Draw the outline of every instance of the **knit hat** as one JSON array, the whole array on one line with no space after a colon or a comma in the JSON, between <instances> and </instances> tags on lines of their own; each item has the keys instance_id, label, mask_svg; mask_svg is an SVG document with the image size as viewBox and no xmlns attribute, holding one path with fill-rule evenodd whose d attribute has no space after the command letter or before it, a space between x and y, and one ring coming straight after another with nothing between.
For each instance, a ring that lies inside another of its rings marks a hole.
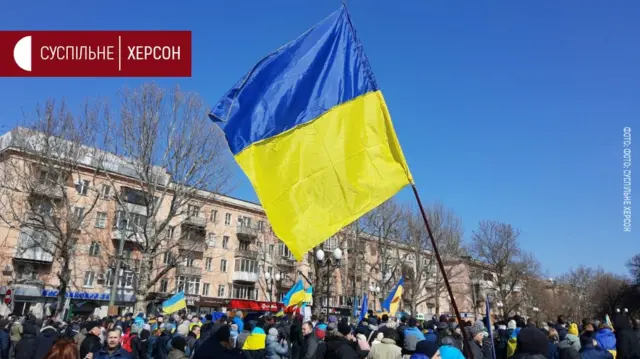
<instances>
[{"instance_id":1,"label":"knit hat","mask_svg":"<svg viewBox=\"0 0 640 359\"><path fill-rule=\"evenodd\" d=\"M333 315L330 315L328 318L328 323L337 323L338 321L337 317Z\"/></svg>"},{"instance_id":2,"label":"knit hat","mask_svg":"<svg viewBox=\"0 0 640 359\"><path fill-rule=\"evenodd\" d=\"M548 339L541 331L536 328L531 327L527 327L519 331L517 342L516 353L529 354L531 355L540 354L548 357L549 352Z\"/></svg>"},{"instance_id":3,"label":"knit hat","mask_svg":"<svg viewBox=\"0 0 640 359\"><path fill-rule=\"evenodd\" d=\"M420 340L416 345L416 353L421 353L427 356L427 358L432 358L434 354L438 351L439 347L437 343L436 342L432 342L425 340Z\"/></svg>"},{"instance_id":4,"label":"knit hat","mask_svg":"<svg viewBox=\"0 0 640 359\"><path fill-rule=\"evenodd\" d=\"M185 350L186 342L186 338L181 336L173 336L171 340L171 346L175 349L177 349L184 352Z\"/></svg>"},{"instance_id":5,"label":"knit hat","mask_svg":"<svg viewBox=\"0 0 640 359\"><path fill-rule=\"evenodd\" d=\"M268 335L270 336L277 337L278 335L278 330L275 328L270 328L268 331Z\"/></svg>"},{"instance_id":6,"label":"knit hat","mask_svg":"<svg viewBox=\"0 0 640 359\"><path fill-rule=\"evenodd\" d=\"M151 326L149 324L145 324L144 326L143 324L143 330L146 330L151 331Z\"/></svg>"},{"instance_id":7,"label":"knit hat","mask_svg":"<svg viewBox=\"0 0 640 359\"><path fill-rule=\"evenodd\" d=\"M351 333L351 328L347 323L341 322L338 325L338 332L345 336Z\"/></svg>"},{"instance_id":8,"label":"knit hat","mask_svg":"<svg viewBox=\"0 0 640 359\"><path fill-rule=\"evenodd\" d=\"M578 327L576 323L571 323L568 330L568 334L571 334L577 336L578 334Z\"/></svg>"},{"instance_id":9,"label":"knit hat","mask_svg":"<svg viewBox=\"0 0 640 359\"><path fill-rule=\"evenodd\" d=\"M483 333L483 329L478 326L474 325L475 326L471 326L469 329L471 336L471 338L473 338L480 333Z\"/></svg>"},{"instance_id":10,"label":"knit hat","mask_svg":"<svg viewBox=\"0 0 640 359\"><path fill-rule=\"evenodd\" d=\"M508 329L512 329L512 330L516 328L517 324L516 326L516 321L512 319L512 320L509 321L507 325Z\"/></svg>"}]
</instances>

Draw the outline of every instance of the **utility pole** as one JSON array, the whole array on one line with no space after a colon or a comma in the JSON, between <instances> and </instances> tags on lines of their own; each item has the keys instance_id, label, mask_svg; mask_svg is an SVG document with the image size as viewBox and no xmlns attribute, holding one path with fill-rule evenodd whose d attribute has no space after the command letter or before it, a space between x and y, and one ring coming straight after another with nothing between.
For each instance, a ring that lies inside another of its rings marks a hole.
<instances>
[{"instance_id":1,"label":"utility pole","mask_svg":"<svg viewBox=\"0 0 640 359\"><path fill-rule=\"evenodd\" d=\"M115 304L117 293L118 282L122 264L122 257L124 249L124 242L125 244L124 235L125 235L124 230L120 230L118 250L116 256L116 263L115 270L112 276L113 281L111 287L110 297L109 304L109 313L111 314L116 311Z\"/></svg>"}]
</instances>

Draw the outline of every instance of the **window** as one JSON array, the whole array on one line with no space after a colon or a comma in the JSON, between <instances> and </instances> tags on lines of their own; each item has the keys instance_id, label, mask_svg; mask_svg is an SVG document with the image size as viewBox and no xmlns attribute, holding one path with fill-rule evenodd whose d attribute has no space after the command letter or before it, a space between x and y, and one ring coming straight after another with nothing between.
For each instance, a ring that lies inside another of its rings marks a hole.
<instances>
[{"instance_id":1,"label":"window","mask_svg":"<svg viewBox=\"0 0 640 359\"><path fill-rule=\"evenodd\" d=\"M172 238L174 238L175 231L175 227L173 226L169 226L167 230L167 237L171 239Z\"/></svg>"},{"instance_id":2,"label":"window","mask_svg":"<svg viewBox=\"0 0 640 359\"><path fill-rule=\"evenodd\" d=\"M226 272L227 270L227 261L226 259L222 259L220 263L220 271L222 272Z\"/></svg>"},{"instance_id":3,"label":"window","mask_svg":"<svg viewBox=\"0 0 640 359\"><path fill-rule=\"evenodd\" d=\"M75 207L74 210L74 215L76 220L78 220L78 221L83 219L84 212L84 208L82 207Z\"/></svg>"},{"instance_id":4,"label":"window","mask_svg":"<svg viewBox=\"0 0 640 359\"><path fill-rule=\"evenodd\" d=\"M218 291L217 296L221 298L224 298L225 296L225 285L221 284L218 287Z\"/></svg>"},{"instance_id":5,"label":"window","mask_svg":"<svg viewBox=\"0 0 640 359\"><path fill-rule=\"evenodd\" d=\"M264 229L264 221L260 220L259 222L258 220L258 230L261 231Z\"/></svg>"},{"instance_id":6,"label":"window","mask_svg":"<svg viewBox=\"0 0 640 359\"><path fill-rule=\"evenodd\" d=\"M269 266L267 269L267 273L270 273L268 274L273 275L273 267Z\"/></svg>"},{"instance_id":7,"label":"window","mask_svg":"<svg viewBox=\"0 0 640 359\"><path fill-rule=\"evenodd\" d=\"M163 253L163 264L168 265L170 265L172 262L172 255L170 251Z\"/></svg>"},{"instance_id":8,"label":"window","mask_svg":"<svg viewBox=\"0 0 640 359\"><path fill-rule=\"evenodd\" d=\"M212 259L211 257L207 257L205 260L205 269L208 271L212 271Z\"/></svg>"},{"instance_id":9,"label":"window","mask_svg":"<svg viewBox=\"0 0 640 359\"><path fill-rule=\"evenodd\" d=\"M257 291L255 287L253 286L234 285L233 288L233 294L234 298L240 299L255 300L257 299Z\"/></svg>"},{"instance_id":10,"label":"window","mask_svg":"<svg viewBox=\"0 0 640 359\"><path fill-rule=\"evenodd\" d=\"M484 274L483 272L483 277L485 281L491 281L493 280L493 276L492 273L486 272Z\"/></svg>"},{"instance_id":11,"label":"window","mask_svg":"<svg viewBox=\"0 0 640 359\"><path fill-rule=\"evenodd\" d=\"M227 225L227 226L231 224L231 221L232 217L231 213L226 213L225 216L225 225Z\"/></svg>"},{"instance_id":12,"label":"window","mask_svg":"<svg viewBox=\"0 0 640 359\"><path fill-rule=\"evenodd\" d=\"M39 182L42 184L50 185L54 185L58 183L58 181L61 176L57 173L54 171L41 170L40 173Z\"/></svg>"},{"instance_id":13,"label":"window","mask_svg":"<svg viewBox=\"0 0 640 359\"><path fill-rule=\"evenodd\" d=\"M269 247L268 251L269 255L273 255L274 251L274 246L275 248L274 244L269 244Z\"/></svg>"},{"instance_id":14,"label":"window","mask_svg":"<svg viewBox=\"0 0 640 359\"><path fill-rule=\"evenodd\" d=\"M115 215L114 223L114 227L121 230L138 230L146 226L147 217L143 215L134 213L130 213L128 214L124 211L117 211Z\"/></svg>"},{"instance_id":15,"label":"window","mask_svg":"<svg viewBox=\"0 0 640 359\"><path fill-rule=\"evenodd\" d=\"M93 241L90 246L89 251L89 256L97 257L100 253L100 246L98 242L94 241Z\"/></svg>"},{"instance_id":16,"label":"window","mask_svg":"<svg viewBox=\"0 0 640 359\"><path fill-rule=\"evenodd\" d=\"M194 267L195 265L195 259L192 257L189 257L185 258L185 265L188 267Z\"/></svg>"},{"instance_id":17,"label":"window","mask_svg":"<svg viewBox=\"0 0 640 359\"><path fill-rule=\"evenodd\" d=\"M83 287L92 287L95 275L96 274L92 271L86 271L84 277Z\"/></svg>"},{"instance_id":18,"label":"window","mask_svg":"<svg viewBox=\"0 0 640 359\"><path fill-rule=\"evenodd\" d=\"M249 242L245 241L239 241L239 250L244 251L245 251L249 250Z\"/></svg>"},{"instance_id":19,"label":"window","mask_svg":"<svg viewBox=\"0 0 640 359\"><path fill-rule=\"evenodd\" d=\"M161 279L160 282L160 287L159 291L162 293L164 293L168 292L168 280L166 279Z\"/></svg>"},{"instance_id":20,"label":"window","mask_svg":"<svg viewBox=\"0 0 640 359\"><path fill-rule=\"evenodd\" d=\"M125 271L123 276L120 279L120 283L118 284L122 284L123 279L124 281L124 285L122 285L126 288L133 288L134 272L130 271Z\"/></svg>"},{"instance_id":21,"label":"window","mask_svg":"<svg viewBox=\"0 0 640 359\"><path fill-rule=\"evenodd\" d=\"M133 271L123 270L118 277L118 287L133 288L135 274ZM111 287L113 284L114 269L112 267L107 273L107 277L106 286Z\"/></svg>"},{"instance_id":22,"label":"window","mask_svg":"<svg viewBox=\"0 0 640 359\"><path fill-rule=\"evenodd\" d=\"M77 193L83 195L87 195L90 182L87 180L80 180L80 179L76 182L75 186Z\"/></svg>"},{"instance_id":23,"label":"window","mask_svg":"<svg viewBox=\"0 0 640 359\"><path fill-rule=\"evenodd\" d=\"M207 245L210 247L215 247L216 243L215 233L208 233L207 236Z\"/></svg>"},{"instance_id":24,"label":"window","mask_svg":"<svg viewBox=\"0 0 640 359\"><path fill-rule=\"evenodd\" d=\"M239 258L235 260L235 271L247 272L252 273L257 273L258 266L256 261L248 259L243 258Z\"/></svg>"},{"instance_id":25,"label":"window","mask_svg":"<svg viewBox=\"0 0 640 359\"><path fill-rule=\"evenodd\" d=\"M229 236L223 236L222 248L224 249L228 249Z\"/></svg>"},{"instance_id":26,"label":"window","mask_svg":"<svg viewBox=\"0 0 640 359\"><path fill-rule=\"evenodd\" d=\"M98 228L105 228L106 226L106 220L107 214L104 212L97 212L96 216L96 220L95 227Z\"/></svg>"},{"instance_id":27,"label":"window","mask_svg":"<svg viewBox=\"0 0 640 359\"><path fill-rule=\"evenodd\" d=\"M179 276L177 279L177 290L178 292L182 291L186 294L198 295L200 291L200 278L195 277L191 277Z\"/></svg>"},{"instance_id":28,"label":"window","mask_svg":"<svg viewBox=\"0 0 640 359\"><path fill-rule=\"evenodd\" d=\"M211 210L210 217L210 221L215 223L217 220L217 210Z\"/></svg>"},{"instance_id":29,"label":"window","mask_svg":"<svg viewBox=\"0 0 640 359\"><path fill-rule=\"evenodd\" d=\"M111 190L111 186L109 185L103 184L102 187L101 193L101 197L106 200L110 199Z\"/></svg>"},{"instance_id":30,"label":"window","mask_svg":"<svg viewBox=\"0 0 640 359\"><path fill-rule=\"evenodd\" d=\"M53 205L51 202L47 201L35 201L32 206L34 211L35 212L42 216L49 216L53 215Z\"/></svg>"},{"instance_id":31,"label":"window","mask_svg":"<svg viewBox=\"0 0 640 359\"><path fill-rule=\"evenodd\" d=\"M289 258L293 258L293 256L291 252L290 252L288 248L284 243L280 243L279 246L279 254L283 257Z\"/></svg>"},{"instance_id":32,"label":"window","mask_svg":"<svg viewBox=\"0 0 640 359\"><path fill-rule=\"evenodd\" d=\"M192 205L188 205L187 210L187 215L193 217L199 217L200 207Z\"/></svg>"},{"instance_id":33,"label":"window","mask_svg":"<svg viewBox=\"0 0 640 359\"><path fill-rule=\"evenodd\" d=\"M203 283L203 287L202 294L204 296L209 296L210 283Z\"/></svg>"}]
</instances>

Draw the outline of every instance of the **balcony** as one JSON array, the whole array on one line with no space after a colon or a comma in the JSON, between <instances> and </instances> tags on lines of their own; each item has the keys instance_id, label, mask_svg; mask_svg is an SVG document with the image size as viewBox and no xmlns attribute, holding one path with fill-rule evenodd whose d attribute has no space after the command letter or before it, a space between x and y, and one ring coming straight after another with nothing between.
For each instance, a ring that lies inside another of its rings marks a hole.
<instances>
[{"instance_id":1,"label":"balcony","mask_svg":"<svg viewBox=\"0 0 640 359\"><path fill-rule=\"evenodd\" d=\"M188 251L201 253L205 252L206 247L206 243L202 240L180 240L179 243L179 249L184 251Z\"/></svg>"},{"instance_id":2,"label":"balcony","mask_svg":"<svg viewBox=\"0 0 640 359\"><path fill-rule=\"evenodd\" d=\"M200 267L193 267L182 265L178 265L176 269L176 275L179 276L183 276L200 277L202 274L202 268Z\"/></svg>"},{"instance_id":3,"label":"balcony","mask_svg":"<svg viewBox=\"0 0 640 359\"><path fill-rule=\"evenodd\" d=\"M35 247L16 248L13 258L26 261L30 261L52 263L53 261L53 254L49 251L44 250L43 248L34 246Z\"/></svg>"},{"instance_id":4,"label":"balcony","mask_svg":"<svg viewBox=\"0 0 640 359\"><path fill-rule=\"evenodd\" d=\"M206 227L207 221L205 217L199 216L187 216L184 221L183 224L189 226L198 227L202 227L202 228Z\"/></svg>"},{"instance_id":5,"label":"balcony","mask_svg":"<svg viewBox=\"0 0 640 359\"><path fill-rule=\"evenodd\" d=\"M281 256L276 259L276 265L284 267L294 267L296 262L295 259L288 257Z\"/></svg>"},{"instance_id":6,"label":"balcony","mask_svg":"<svg viewBox=\"0 0 640 359\"><path fill-rule=\"evenodd\" d=\"M111 238L118 241L122 238L124 241L137 244L144 244L145 240L144 236L138 231L127 229L122 229L114 228L111 233Z\"/></svg>"},{"instance_id":7,"label":"balcony","mask_svg":"<svg viewBox=\"0 0 640 359\"><path fill-rule=\"evenodd\" d=\"M279 281L277 283L278 287L283 288L289 288L293 287L294 283L294 281L293 279L286 276Z\"/></svg>"},{"instance_id":8,"label":"balcony","mask_svg":"<svg viewBox=\"0 0 640 359\"><path fill-rule=\"evenodd\" d=\"M259 232L258 228L250 225L246 225L242 224L237 226L237 235L240 239L244 239L251 240L256 238Z\"/></svg>"},{"instance_id":9,"label":"balcony","mask_svg":"<svg viewBox=\"0 0 640 359\"><path fill-rule=\"evenodd\" d=\"M33 193L37 195L51 198L56 199L60 199L63 195L62 188L54 183L40 182L35 184L33 189Z\"/></svg>"},{"instance_id":10,"label":"balcony","mask_svg":"<svg viewBox=\"0 0 640 359\"><path fill-rule=\"evenodd\" d=\"M257 282L258 280L258 273L248 272L238 271L234 271L232 275L232 279L233 281L252 282Z\"/></svg>"},{"instance_id":11,"label":"balcony","mask_svg":"<svg viewBox=\"0 0 640 359\"><path fill-rule=\"evenodd\" d=\"M238 257L247 258L255 260L257 260L259 255L259 252L255 250L243 249L238 249L235 253L235 257L238 258Z\"/></svg>"},{"instance_id":12,"label":"balcony","mask_svg":"<svg viewBox=\"0 0 640 359\"><path fill-rule=\"evenodd\" d=\"M117 210L129 214L136 214L141 215L146 217L147 215L147 206L140 204L125 202L123 201L121 206L119 203Z\"/></svg>"}]
</instances>

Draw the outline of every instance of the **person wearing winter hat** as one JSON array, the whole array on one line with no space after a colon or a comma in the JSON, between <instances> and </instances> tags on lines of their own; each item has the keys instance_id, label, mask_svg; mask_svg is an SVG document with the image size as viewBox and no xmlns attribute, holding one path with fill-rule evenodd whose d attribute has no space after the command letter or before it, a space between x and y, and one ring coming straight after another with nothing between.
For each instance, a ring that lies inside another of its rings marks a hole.
<instances>
[{"instance_id":1,"label":"person wearing winter hat","mask_svg":"<svg viewBox=\"0 0 640 359\"><path fill-rule=\"evenodd\" d=\"M537 328L526 327L519 331L517 338L517 346L514 358L529 357L532 359L544 359L549 357L549 346L547 337Z\"/></svg>"},{"instance_id":2,"label":"person wearing winter hat","mask_svg":"<svg viewBox=\"0 0 640 359\"><path fill-rule=\"evenodd\" d=\"M172 340L172 347L169 352L167 359L187 359L188 355L185 352L187 345L186 338L179 336L175 336Z\"/></svg>"}]
</instances>

